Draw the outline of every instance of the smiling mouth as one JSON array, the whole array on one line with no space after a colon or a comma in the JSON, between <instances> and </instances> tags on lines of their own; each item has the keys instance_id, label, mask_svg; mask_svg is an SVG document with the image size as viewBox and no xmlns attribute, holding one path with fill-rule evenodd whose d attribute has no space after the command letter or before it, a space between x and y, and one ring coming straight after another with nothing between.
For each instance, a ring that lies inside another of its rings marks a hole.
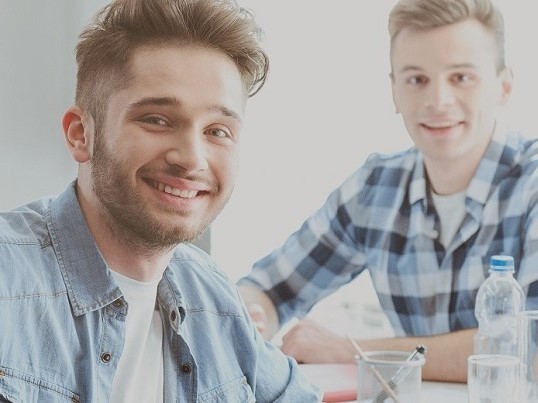
<instances>
[{"instance_id":1,"label":"smiling mouth","mask_svg":"<svg viewBox=\"0 0 538 403\"><path fill-rule=\"evenodd\" d=\"M185 190L172 187L156 181L152 181L152 186L156 189L162 192L175 196L186 199L192 199L196 197L199 193L199 191L193 190Z\"/></svg>"},{"instance_id":2,"label":"smiling mouth","mask_svg":"<svg viewBox=\"0 0 538 403\"><path fill-rule=\"evenodd\" d=\"M447 121L445 122L441 122L423 123L419 124L423 127L430 130L444 130L451 129L463 124L463 122L461 121Z\"/></svg>"}]
</instances>

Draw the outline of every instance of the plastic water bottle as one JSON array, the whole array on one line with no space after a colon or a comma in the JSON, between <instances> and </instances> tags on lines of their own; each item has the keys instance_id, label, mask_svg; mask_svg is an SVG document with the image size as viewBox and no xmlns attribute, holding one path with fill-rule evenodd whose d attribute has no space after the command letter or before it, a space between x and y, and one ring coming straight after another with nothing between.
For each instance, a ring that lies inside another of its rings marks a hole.
<instances>
[{"instance_id":1,"label":"plastic water bottle","mask_svg":"<svg viewBox=\"0 0 538 403\"><path fill-rule=\"evenodd\" d=\"M474 354L494 354L517 355L517 314L524 309L525 297L523 290L514 277L514 261L511 256L497 255L491 257L490 262L489 276L480 287L476 298L475 315L479 323L479 327L474 340Z\"/></svg>"}]
</instances>

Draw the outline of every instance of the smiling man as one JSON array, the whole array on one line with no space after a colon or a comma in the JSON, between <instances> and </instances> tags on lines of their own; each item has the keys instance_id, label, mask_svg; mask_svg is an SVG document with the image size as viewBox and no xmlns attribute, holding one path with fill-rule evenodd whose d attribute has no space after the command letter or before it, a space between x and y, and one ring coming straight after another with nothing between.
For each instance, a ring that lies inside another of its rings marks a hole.
<instances>
[{"instance_id":1,"label":"smiling man","mask_svg":"<svg viewBox=\"0 0 538 403\"><path fill-rule=\"evenodd\" d=\"M284 245L256 263L252 272L240 281L240 288L250 307L250 312L267 339L293 316L303 317L319 301L353 279L365 270L369 271L380 302L398 337L379 340L359 340L365 350L413 350L419 343L429 347L423 378L436 380L465 381L467 372L466 358L471 353L477 322L474 315L476 291L487 275L490 256L498 254L511 254L516 262L516 277L527 293L527 309L538 308L538 175L538 144L510 130L500 117L501 109L508 99L512 88L512 72L505 66L503 17L489 0L399 0L389 16L391 77L394 103L414 144L414 148L392 155L373 155L337 189L332 192L325 204L288 238ZM355 352L346 338L306 318L293 327L283 338L282 350L304 362L353 362Z\"/></svg>"},{"instance_id":2,"label":"smiling man","mask_svg":"<svg viewBox=\"0 0 538 403\"><path fill-rule=\"evenodd\" d=\"M203 251L188 243L198 237L226 204L232 192L238 168L238 152L246 100L263 86L268 68L268 58L258 43L258 28L250 14L230 0L131 0L114 2L98 14L95 21L82 32L77 48L78 67L76 104L67 110L62 121L67 147L79 166L77 179L58 197L39 200L0 215L0 401L35 402L81 401L88 402L320 402L320 393L299 375L296 362L262 339L252 324L236 288Z\"/></svg>"}]
</instances>

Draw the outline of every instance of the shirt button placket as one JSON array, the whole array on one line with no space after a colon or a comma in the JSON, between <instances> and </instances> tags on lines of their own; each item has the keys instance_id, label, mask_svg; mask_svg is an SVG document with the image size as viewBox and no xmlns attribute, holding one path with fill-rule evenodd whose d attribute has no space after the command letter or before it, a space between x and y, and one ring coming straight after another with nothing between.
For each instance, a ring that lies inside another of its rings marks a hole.
<instances>
[{"instance_id":1,"label":"shirt button placket","mask_svg":"<svg viewBox=\"0 0 538 403\"><path fill-rule=\"evenodd\" d=\"M101 354L101 361L105 363L109 363L111 360L112 356L109 352L105 352Z\"/></svg>"},{"instance_id":2,"label":"shirt button placket","mask_svg":"<svg viewBox=\"0 0 538 403\"><path fill-rule=\"evenodd\" d=\"M181 371L185 374L190 374L192 372L192 368L190 364L186 363L185 363L181 365Z\"/></svg>"}]
</instances>

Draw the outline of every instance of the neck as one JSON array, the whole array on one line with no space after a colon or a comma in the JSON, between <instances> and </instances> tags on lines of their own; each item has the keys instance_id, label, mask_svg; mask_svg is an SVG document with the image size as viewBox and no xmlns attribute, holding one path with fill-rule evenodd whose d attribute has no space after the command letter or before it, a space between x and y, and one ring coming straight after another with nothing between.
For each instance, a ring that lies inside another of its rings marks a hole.
<instances>
[{"instance_id":1,"label":"neck","mask_svg":"<svg viewBox=\"0 0 538 403\"><path fill-rule=\"evenodd\" d=\"M468 187L490 143L493 136L493 131L491 135L479 143L475 144L473 148L464 154L454 158L444 158L446 159L432 158L424 154L424 164L431 187L434 192L439 195L448 195L463 191Z\"/></svg>"},{"instance_id":2,"label":"neck","mask_svg":"<svg viewBox=\"0 0 538 403\"><path fill-rule=\"evenodd\" d=\"M424 163L430 185L435 193L439 195L448 195L460 192L466 189L469 185L475 173L479 163L479 159L472 164L468 162L457 164L453 162L448 162L444 163L438 161L434 162L425 158Z\"/></svg>"},{"instance_id":3,"label":"neck","mask_svg":"<svg viewBox=\"0 0 538 403\"><path fill-rule=\"evenodd\" d=\"M95 242L108 266L123 275L139 281L151 281L161 276L168 264L173 253L173 247L166 248L150 248L141 241L137 242L128 239L122 235L122 229L117 227L112 219L108 218L102 207L96 205L97 201L93 198L86 195L78 188L77 195L84 217Z\"/></svg>"}]
</instances>

